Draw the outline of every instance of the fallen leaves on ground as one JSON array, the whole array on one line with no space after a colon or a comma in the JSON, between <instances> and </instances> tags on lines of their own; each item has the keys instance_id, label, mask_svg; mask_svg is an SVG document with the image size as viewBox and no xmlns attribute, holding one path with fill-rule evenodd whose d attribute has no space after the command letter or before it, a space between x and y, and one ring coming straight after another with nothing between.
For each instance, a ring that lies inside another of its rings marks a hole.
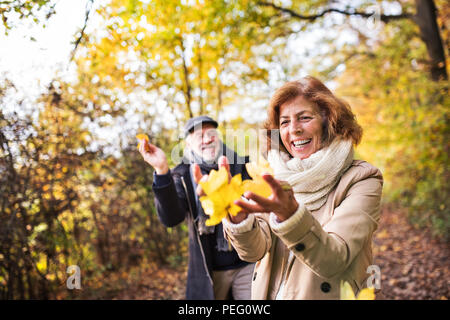
<instances>
[{"instance_id":1,"label":"fallen leaves on ground","mask_svg":"<svg viewBox=\"0 0 450 320\"><path fill-rule=\"evenodd\" d=\"M374 264L379 266L381 271L381 294L377 293L376 299L396 300L443 299L447 300L450 296L449 283L450 276L448 243L432 238L428 231L414 229L406 220L404 211L384 206L378 230L375 234L373 247L374 253ZM99 282L100 286L94 290L89 284L83 283L83 290L70 298L98 299L184 299L187 274L186 266L177 267L159 266L154 263L147 263L130 271L124 276L123 272L115 273Z\"/></svg>"},{"instance_id":2,"label":"fallen leaves on ground","mask_svg":"<svg viewBox=\"0 0 450 320\"><path fill-rule=\"evenodd\" d=\"M178 300L185 299L185 289L187 274L187 266L183 265L176 267L165 265L159 265L154 262L148 262L144 265L125 271L118 271L105 274L101 279L99 278L86 283L82 283L82 290L63 290L66 295L61 295L59 299L72 299L95 300L101 299L112 300Z\"/></svg>"},{"instance_id":3,"label":"fallen leaves on ground","mask_svg":"<svg viewBox=\"0 0 450 320\"><path fill-rule=\"evenodd\" d=\"M405 210L383 207L380 224L374 238L374 264L379 266L381 271L381 295L377 295L377 299L414 300L431 299L438 300L443 299L447 300L450 296L450 290L449 245L445 241L433 238L426 229L416 229L407 222Z\"/></svg>"}]
</instances>

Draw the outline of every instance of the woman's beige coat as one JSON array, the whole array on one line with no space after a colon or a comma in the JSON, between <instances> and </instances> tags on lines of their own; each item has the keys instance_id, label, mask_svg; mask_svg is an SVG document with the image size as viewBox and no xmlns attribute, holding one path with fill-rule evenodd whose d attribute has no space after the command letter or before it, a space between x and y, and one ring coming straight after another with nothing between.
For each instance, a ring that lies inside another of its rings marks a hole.
<instances>
[{"instance_id":1,"label":"woman's beige coat","mask_svg":"<svg viewBox=\"0 0 450 320\"><path fill-rule=\"evenodd\" d=\"M235 231L224 223L224 230L227 237L243 260L256 263L252 285L252 299L275 299L281 284L283 275L286 279L280 299L339 299L341 280L350 282L355 293L366 286L366 280L370 275L367 271L368 266L372 264L372 236L377 227L380 215L380 203L383 180L381 172L367 162L355 160L328 196L327 201L320 209L310 212L301 204L296 214L296 223L287 230L276 232L269 221L269 214L255 214L256 219L251 230L241 233ZM295 259L289 259L289 250L293 252Z\"/></svg>"}]
</instances>

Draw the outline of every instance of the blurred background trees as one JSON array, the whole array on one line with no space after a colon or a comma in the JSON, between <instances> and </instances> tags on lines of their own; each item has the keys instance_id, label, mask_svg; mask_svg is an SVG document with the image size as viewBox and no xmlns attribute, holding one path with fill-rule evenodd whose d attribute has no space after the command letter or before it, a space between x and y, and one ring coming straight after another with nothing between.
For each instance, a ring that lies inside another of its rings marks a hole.
<instances>
[{"instance_id":1,"label":"blurred background trees","mask_svg":"<svg viewBox=\"0 0 450 320\"><path fill-rule=\"evenodd\" d=\"M145 132L170 155L174 147L180 147L180 129L187 118L205 113L218 118L224 128L259 128L265 117L265 108L272 92L285 81L310 74L321 79L351 104L365 133L356 155L380 167L385 177L384 201L407 207L411 224L431 229L436 237L447 238L449 227L449 124L448 73L450 7L446 1L403 0L399 1L257 1L253 0L227 1L134 1L112 0L107 3L86 2L86 24L74 37L73 63L77 76L70 81L57 74L31 108L26 108L20 99L10 100L18 92L14 83L3 76L0 86L0 297L4 299L27 298L65 298L75 294L64 289L68 265L80 265L83 284L101 283L109 274L152 263L178 265L186 261L187 231L184 225L167 230L158 222L153 202L151 168L143 162L136 149L135 133ZM30 18L41 24L55 14L55 3L51 1L16 1L1 2L0 9L5 32L14 30L14 19Z\"/></svg>"}]
</instances>

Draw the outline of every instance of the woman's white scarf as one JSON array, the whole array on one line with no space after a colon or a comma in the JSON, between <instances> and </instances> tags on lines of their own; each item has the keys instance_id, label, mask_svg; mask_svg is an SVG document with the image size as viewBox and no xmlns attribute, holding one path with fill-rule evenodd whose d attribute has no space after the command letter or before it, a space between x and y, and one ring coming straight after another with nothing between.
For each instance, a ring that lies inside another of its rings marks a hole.
<instances>
[{"instance_id":1,"label":"woman's white scarf","mask_svg":"<svg viewBox=\"0 0 450 320\"><path fill-rule=\"evenodd\" d=\"M329 146L319 150L305 159L291 158L287 153L276 150L270 150L268 154L268 161L273 169L275 178L289 183L293 189L297 201L304 204L309 211L317 210L326 202L328 194L335 186L344 172L349 168L353 160L354 151L351 140L343 140L336 138Z\"/></svg>"}]
</instances>

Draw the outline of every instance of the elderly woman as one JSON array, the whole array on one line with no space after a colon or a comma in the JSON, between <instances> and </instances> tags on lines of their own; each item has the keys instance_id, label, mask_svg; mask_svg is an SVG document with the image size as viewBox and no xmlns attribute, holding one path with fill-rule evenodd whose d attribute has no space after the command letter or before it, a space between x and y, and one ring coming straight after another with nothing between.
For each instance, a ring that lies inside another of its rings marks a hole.
<instances>
[{"instance_id":1,"label":"elderly woman","mask_svg":"<svg viewBox=\"0 0 450 320\"><path fill-rule=\"evenodd\" d=\"M241 258L249 262L256 262L252 285L252 299L340 299L340 280L349 282L356 293L367 285L365 280L371 275L366 272L372 261L372 236L378 225L383 180L381 172L369 163L354 159L353 145L358 145L362 136L362 131L348 105L332 93L323 83L312 77L306 77L298 81L288 82L276 91L270 103L267 122L269 149L267 157L275 175L264 174L263 178L271 186L273 193L268 199L249 192L243 195L251 201L241 200L235 201L242 209L241 213L223 220L224 231ZM279 130L274 141L273 130Z\"/></svg>"}]
</instances>

